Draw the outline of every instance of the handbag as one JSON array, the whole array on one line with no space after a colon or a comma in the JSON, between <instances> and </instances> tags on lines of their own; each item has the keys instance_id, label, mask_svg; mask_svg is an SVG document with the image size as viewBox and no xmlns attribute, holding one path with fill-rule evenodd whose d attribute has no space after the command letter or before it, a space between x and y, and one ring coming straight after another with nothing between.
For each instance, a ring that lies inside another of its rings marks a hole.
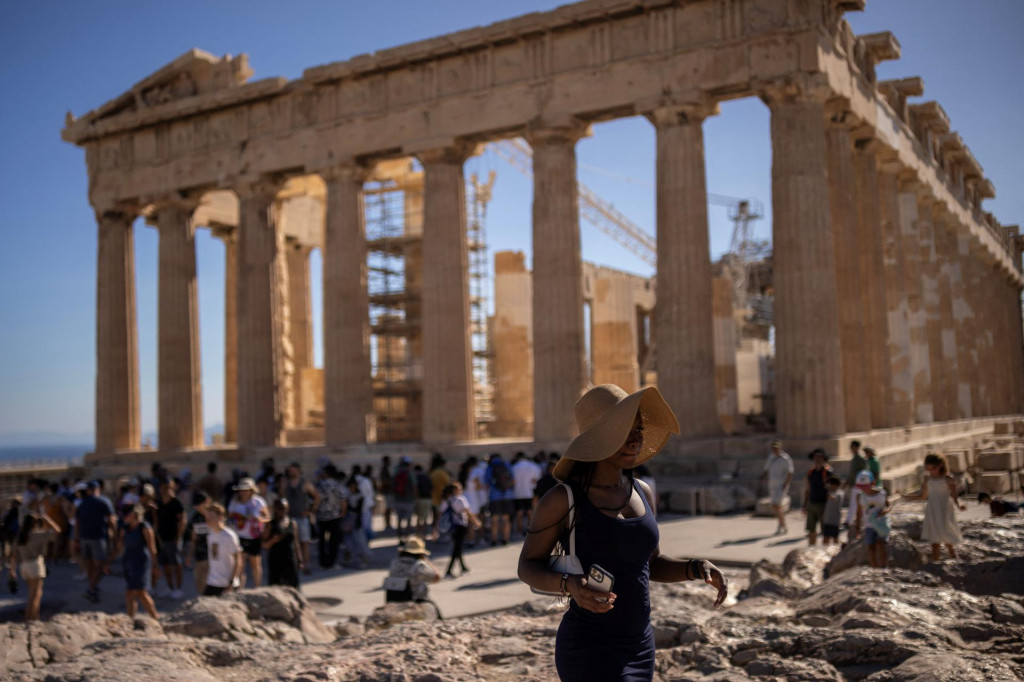
<instances>
[{"instance_id":1,"label":"handbag","mask_svg":"<svg viewBox=\"0 0 1024 682\"><path fill-rule=\"evenodd\" d=\"M570 528L568 554L566 548L559 543L557 552L550 557L549 565L551 570L560 574L581 575L585 572L575 552L575 526L573 522L575 514L574 498L571 486L561 482L567 493L569 506L568 517ZM544 591L531 587L531 591L536 594L560 597L564 596L561 591Z\"/></svg>"}]
</instances>

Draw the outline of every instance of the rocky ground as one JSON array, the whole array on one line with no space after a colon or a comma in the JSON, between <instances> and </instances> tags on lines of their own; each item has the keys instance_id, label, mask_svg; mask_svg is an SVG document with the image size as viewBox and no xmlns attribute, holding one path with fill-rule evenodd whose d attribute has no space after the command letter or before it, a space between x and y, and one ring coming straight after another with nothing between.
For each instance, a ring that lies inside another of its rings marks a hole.
<instances>
[{"instance_id":1,"label":"rocky ground","mask_svg":"<svg viewBox=\"0 0 1024 682\"><path fill-rule=\"evenodd\" d=\"M736 595L720 610L711 609L712 591L699 584L655 585L652 590L653 614L658 650L657 679L672 680L999 680L1024 679L1024 517L966 523L960 560L927 564L923 546L915 542L921 518L912 514L897 517L892 546L893 568L875 571L863 565L863 548L855 543L836 555L813 549L794 550L782 565L763 563L732 578ZM444 680L554 680L553 645L562 607L541 599L502 613L450 621L431 620L430 608L389 606L369 618L326 625L317 620L307 602L295 591L267 587L220 599L195 599L157 622L95 613L58 616L44 623L0 625L0 679L60 682L103 680L265 680L434 682Z\"/></svg>"}]
</instances>

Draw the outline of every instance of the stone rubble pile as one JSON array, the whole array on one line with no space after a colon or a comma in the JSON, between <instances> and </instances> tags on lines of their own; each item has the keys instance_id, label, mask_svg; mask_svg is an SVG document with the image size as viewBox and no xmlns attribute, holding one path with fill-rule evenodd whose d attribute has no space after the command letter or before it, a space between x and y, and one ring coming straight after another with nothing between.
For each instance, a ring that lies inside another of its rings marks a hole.
<instances>
[{"instance_id":1,"label":"stone rubble pile","mask_svg":"<svg viewBox=\"0 0 1024 682\"><path fill-rule=\"evenodd\" d=\"M746 575L733 571L734 595L723 609L712 609L713 590L698 583L652 586L652 618L658 650L657 680L866 680L874 682L925 680L1007 680L1024 678L1024 516L966 523L960 561L926 565L918 541L920 515L896 515L891 569L875 571L863 565L863 549L855 542L844 549L804 548L792 551L782 565L760 562ZM194 599L158 622L92 613L59 616L45 623L0 625L0 679L57 682L101 680L246 680L435 682L473 680L554 680L553 646L563 607L553 600L536 600L502 613L449 621L439 621L431 608L418 605L387 605L370 617L323 625L303 596L288 588L261 588L221 599Z\"/></svg>"}]
</instances>

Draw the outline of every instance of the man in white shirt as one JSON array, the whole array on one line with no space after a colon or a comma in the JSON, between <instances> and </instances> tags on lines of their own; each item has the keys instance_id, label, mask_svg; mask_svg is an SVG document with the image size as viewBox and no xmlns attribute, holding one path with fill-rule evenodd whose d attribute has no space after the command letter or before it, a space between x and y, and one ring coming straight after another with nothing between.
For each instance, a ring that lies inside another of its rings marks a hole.
<instances>
[{"instance_id":1,"label":"man in white shirt","mask_svg":"<svg viewBox=\"0 0 1024 682\"><path fill-rule=\"evenodd\" d=\"M223 525L226 514L224 507L216 502L207 507L206 516L209 532L207 536L208 556L208 573L203 596L219 596L239 584L240 577L244 569L241 544L236 533Z\"/></svg>"},{"instance_id":2,"label":"man in white shirt","mask_svg":"<svg viewBox=\"0 0 1024 682\"><path fill-rule=\"evenodd\" d=\"M539 466L532 461L522 452L517 452L511 468L514 482L515 502L515 520L513 526L524 538L529 525L534 489L542 473Z\"/></svg>"},{"instance_id":3,"label":"man in white shirt","mask_svg":"<svg viewBox=\"0 0 1024 682\"><path fill-rule=\"evenodd\" d=\"M785 515L784 500L789 494L789 489L794 471L794 467L791 457L783 451L781 441L776 440L771 443L771 452L766 461L762 476L762 481L767 479L772 508L779 523L775 535L785 535L788 531Z\"/></svg>"}]
</instances>

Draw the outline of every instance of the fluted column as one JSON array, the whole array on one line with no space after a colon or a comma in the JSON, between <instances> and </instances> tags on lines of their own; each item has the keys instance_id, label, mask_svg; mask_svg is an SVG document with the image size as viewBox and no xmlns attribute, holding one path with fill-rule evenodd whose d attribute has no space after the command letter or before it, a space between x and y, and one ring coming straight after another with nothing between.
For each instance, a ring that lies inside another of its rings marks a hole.
<instances>
[{"instance_id":1,"label":"fluted column","mask_svg":"<svg viewBox=\"0 0 1024 682\"><path fill-rule=\"evenodd\" d=\"M238 342L237 329L237 311L238 295L237 291L238 269L238 230L234 228L215 227L212 234L222 241L225 249L224 331L224 440L228 443L237 443L237 380L237 346Z\"/></svg>"},{"instance_id":2,"label":"fluted column","mask_svg":"<svg viewBox=\"0 0 1024 682\"><path fill-rule=\"evenodd\" d=\"M940 266L933 215L935 200L931 197L920 193L916 195L918 219L921 296L925 328L925 342L927 347L930 375L930 394L933 407L933 420L940 421L952 419L952 409L949 368L943 353L942 292Z\"/></svg>"},{"instance_id":3,"label":"fluted column","mask_svg":"<svg viewBox=\"0 0 1024 682\"><path fill-rule=\"evenodd\" d=\"M658 386L668 403L680 417L681 435L685 437L713 436L722 434L722 425L717 413L716 402L712 282L709 249L705 160L702 124L706 116L717 114L717 104L707 102L661 109L648 114L657 132L656 190L657 230L657 277L658 299L655 309L655 336L658 348Z\"/></svg>"},{"instance_id":4,"label":"fluted column","mask_svg":"<svg viewBox=\"0 0 1024 682\"><path fill-rule=\"evenodd\" d=\"M953 266L951 270L951 288L954 323L956 330L959 374L958 391L958 407L961 418L980 416L979 406L975 404L977 391L975 385L977 374L977 363L974 340L974 313L968 300L969 274L969 237L958 223L951 222L948 227L948 248Z\"/></svg>"},{"instance_id":5,"label":"fluted column","mask_svg":"<svg viewBox=\"0 0 1024 682\"><path fill-rule=\"evenodd\" d=\"M327 185L327 201L325 247L323 261L325 438L328 445L365 443L367 438L367 419L373 410L369 340L370 335L367 282L367 258L363 187L367 170L355 164L346 164L321 173Z\"/></svg>"},{"instance_id":6,"label":"fluted column","mask_svg":"<svg viewBox=\"0 0 1024 682\"><path fill-rule=\"evenodd\" d=\"M97 453L109 453L121 449L138 449L140 445L140 422L138 356L133 229L134 213L111 210L97 211L98 233L96 338L95 448Z\"/></svg>"},{"instance_id":7,"label":"fluted column","mask_svg":"<svg viewBox=\"0 0 1024 682\"><path fill-rule=\"evenodd\" d=\"M866 358L866 367L869 378L864 387L869 399L871 428L881 428L893 425L888 408L888 388L891 382L891 368L889 360L885 276L878 196L878 173L875 149L877 143L872 138L859 138L856 144L854 158L857 204L857 249L861 279L862 298L864 303L864 325L861 336Z\"/></svg>"},{"instance_id":8,"label":"fluted column","mask_svg":"<svg viewBox=\"0 0 1024 682\"><path fill-rule=\"evenodd\" d=\"M801 438L825 437L845 432L845 415L840 347L836 275L825 126L826 116L822 99L779 93L767 96L771 112L773 227L773 274L775 290L777 431L783 435Z\"/></svg>"},{"instance_id":9,"label":"fluted column","mask_svg":"<svg viewBox=\"0 0 1024 682\"><path fill-rule=\"evenodd\" d=\"M283 347L287 305L285 287L287 277L283 254L283 238L278 229L279 206L274 199L281 183L269 180L256 180L234 187L239 197L238 292L238 446L270 446L282 444L287 411L286 360Z\"/></svg>"},{"instance_id":10,"label":"fluted column","mask_svg":"<svg viewBox=\"0 0 1024 682\"><path fill-rule=\"evenodd\" d=\"M914 176L904 175L899 182L899 216L902 245L903 282L906 301L913 391L913 419L915 423L924 424L934 422L934 407L932 397L932 377L928 343L927 317L923 297L923 289L921 253L922 235L921 218L918 208L918 192L921 186Z\"/></svg>"},{"instance_id":11,"label":"fluted column","mask_svg":"<svg viewBox=\"0 0 1024 682\"><path fill-rule=\"evenodd\" d=\"M418 156L424 168L424 203L422 295L422 351L423 355L422 436L426 443L450 442L475 438L476 432L471 353L465 191L463 163L473 148L466 146L456 146L422 152Z\"/></svg>"},{"instance_id":12,"label":"fluted column","mask_svg":"<svg viewBox=\"0 0 1024 682\"><path fill-rule=\"evenodd\" d=\"M527 136L533 150L533 322L534 389L534 440L566 439L576 433L574 406L586 383L581 259L575 142L586 133L583 127L532 129Z\"/></svg>"},{"instance_id":13,"label":"fluted column","mask_svg":"<svg viewBox=\"0 0 1024 682\"><path fill-rule=\"evenodd\" d=\"M834 240L840 347L843 379L846 430L854 432L866 431L871 429L871 406L869 388L864 379L865 368L869 366L865 332L868 314L860 271L858 233L857 192L852 140L844 111L833 114L827 133L831 211Z\"/></svg>"},{"instance_id":14,"label":"fluted column","mask_svg":"<svg viewBox=\"0 0 1024 682\"><path fill-rule=\"evenodd\" d=\"M289 300L289 336L294 367L291 395L291 410L295 426L302 426L306 423L305 408L302 403L301 378L302 370L313 366L313 347L310 275L310 254L313 247L300 243L287 243L285 251L288 274Z\"/></svg>"},{"instance_id":15,"label":"fluted column","mask_svg":"<svg viewBox=\"0 0 1024 682\"><path fill-rule=\"evenodd\" d=\"M932 211L933 220L936 256L938 260L939 306L941 343L941 365L943 369L944 407L942 418L948 420L961 418L962 414L959 397L961 381L958 350L958 335L953 303L953 291L954 281L959 278L959 270L955 263L955 249L950 249L950 243L954 238L948 226L948 219L937 204Z\"/></svg>"},{"instance_id":16,"label":"fluted column","mask_svg":"<svg viewBox=\"0 0 1024 682\"><path fill-rule=\"evenodd\" d=\"M914 423L914 382L910 338L909 312L904 272L905 260L901 228L898 173L900 169L896 161L887 161L879 166L879 212L882 238L888 336L888 353L891 374L887 402L891 426L906 426Z\"/></svg>"},{"instance_id":17,"label":"fluted column","mask_svg":"<svg viewBox=\"0 0 1024 682\"><path fill-rule=\"evenodd\" d=\"M1012 411L1018 414L1024 412L1024 319L1022 319L1021 296L1021 289L1012 281L1007 287L1006 300L1006 313L1010 327L1009 342L1010 352L1012 356L1012 373L1011 378L1014 389ZM1020 263L1020 256L1016 255L1016 262Z\"/></svg>"},{"instance_id":18,"label":"fluted column","mask_svg":"<svg viewBox=\"0 0 1024 682\"><path fill-rule=\"evenodd\" d=\"M201 447L203 438L196 269L195 230L192 217L198 202L194 199L176 199L156 206L155 220L159 233L158 346L158 437L160 450Z\"/></svg>"}]
</instances>

